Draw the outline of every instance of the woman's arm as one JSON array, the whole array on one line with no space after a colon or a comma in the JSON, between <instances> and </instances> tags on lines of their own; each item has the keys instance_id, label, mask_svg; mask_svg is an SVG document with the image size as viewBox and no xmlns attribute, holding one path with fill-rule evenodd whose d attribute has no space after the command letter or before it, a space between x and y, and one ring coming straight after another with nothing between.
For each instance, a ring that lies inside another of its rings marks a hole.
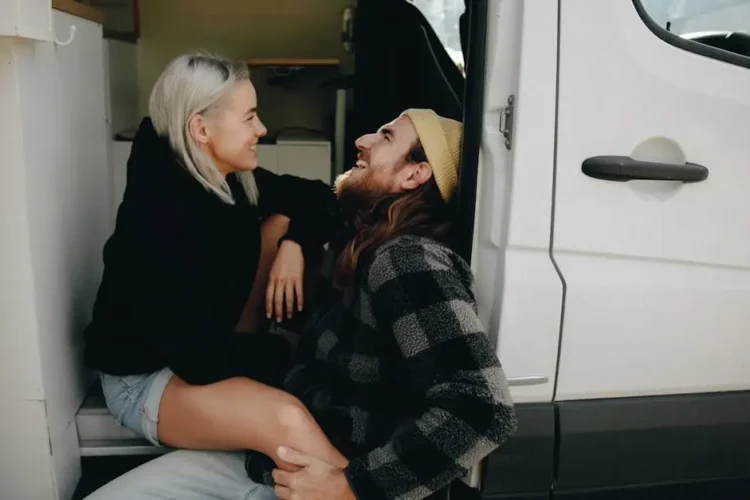
<instances>
[{"instance_id":1,"label":"woman's arm","mask_svg":"<svg viewBox=\"0 0 750 500\"><path fill-rule=\"evenodd\" d=\"M303 277L307 266L314 265L316 258L322 254L323 247L340 226L336 197L331 186L321 181L315 181L288 175L277 175L258 167L254 172L259 194L258 208L265 217L275 214L281 214L290 218L287 232L278 240L279 250L271 268L268 284L265 293L266 315L269 319L273 317L280 322L285 318L291 320L294 315L302 311L305 303Z\"/></svg>"},{"instance_id":2,"label":"woman's arm","mask_svg":"<svg viewBox=\"0 0 750 500\"><path fill-rule=\"evenodd\" d=\"M290 352L288 342L280 336L259 334L245 335L236 333L233 325L221 323L226 314L218 288L224 285L216 276L218 267L228 263L214 262L216 255L205 255L205 243L185 218L179 205L166 202L148 202L140 200L130 200L122 205L118 217L118 231L115 237L120 238L119 244L114 247L119 255L109 255L108 259L119 259L122 263L118 285L124 287L122 295L127 298L127 315L124 319L134 335L143 337L156 352L166 359L167 366L180 378L191 384L207 384L235 376L245 376L273 386L281 386Z\"/></svg>"},{"instance_id":3,"label":"woman's arm","mask_svg":"<svg viewBox=\"0 0 750 500\"><path fill-rule=\"evenodd\" d=\"M262 215L283 214L290 218L289 230L282 239L290 239L300 244L305 251L321 249L339 227L339 221L336 197L331 186L321 181L316 181L288 175L278 175L258 167L254 172L259 194L258 206Z\"/></svg>"}]
</instances>

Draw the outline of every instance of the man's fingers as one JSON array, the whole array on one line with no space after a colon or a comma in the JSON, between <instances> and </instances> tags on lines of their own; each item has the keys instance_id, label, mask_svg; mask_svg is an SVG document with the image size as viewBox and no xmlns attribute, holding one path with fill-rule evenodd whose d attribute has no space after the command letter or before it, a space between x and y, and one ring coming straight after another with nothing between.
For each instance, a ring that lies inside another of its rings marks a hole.
<instances>
[{"instance_id":1,"label":"man's fingers","mask_svg":"<svg viewBox=\"0 0 750 500\"><path fill-rule=\"evenodd\" d=\"M274 492L277 497L282 500L290 500L291 498L291 492L288 487L276 485L274 489Z\"/></svg>"},{"instance_id":2,"label":"man's fingers","mask_svg":"<svg viewBox=\"0 0 750 500\"><path fill-rule=\"evenodd\" d=\"M277 451L278 455L281 459L293 464L305 467L310 466L318 460L314 457L284 446L280 446Z\"/></svg>"},{"instance_id":3,"label":"man's fingers","mask_svg":"<svg viewBox=\"0 0 750 500\"><path fill-rule=\"evenodd\" d=\"M288 472L281 469L274 469L272 472L272 476L276 484L276 485L280 485L286 487L290 486L291 473Z\"/></svg>"}]
</instances>

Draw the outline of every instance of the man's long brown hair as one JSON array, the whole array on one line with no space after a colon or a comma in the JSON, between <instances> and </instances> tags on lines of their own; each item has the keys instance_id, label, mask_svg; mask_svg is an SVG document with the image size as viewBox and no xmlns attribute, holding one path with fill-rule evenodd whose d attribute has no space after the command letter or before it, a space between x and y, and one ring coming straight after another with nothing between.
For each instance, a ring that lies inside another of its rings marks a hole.
<instances>
[{"instance_id":1,"label":"man's long brown hair","mask_svg":"<svg viewBox=\"0 0 750 500\"><path fill-rule=\"evenodd\" d=\"M433 175L430 180L412 191L395 195L384 195L377 198L368 206L355 209L351 221L351 230L353 235L339 255L334 274L334 283L341 288L353 285L358 264L383 244L399 236L408 234L428 237L439 241L444 239L450 227L450 219L449 206L443 199ZM406 163L418 163L428 161L422 146L418 140L406 156Z\"/></svg>"}]
</instances>

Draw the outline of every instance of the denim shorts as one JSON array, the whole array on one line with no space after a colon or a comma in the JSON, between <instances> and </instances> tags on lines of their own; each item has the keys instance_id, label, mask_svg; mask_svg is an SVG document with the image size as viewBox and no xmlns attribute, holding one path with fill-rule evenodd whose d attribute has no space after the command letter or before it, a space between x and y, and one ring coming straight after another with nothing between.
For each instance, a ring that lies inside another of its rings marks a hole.
<instances>
[{"instance_id":1,"label":"denim shorts","mask_svg":"<svg viewBox=\"0 0 750 500\"><path fill-rule=\"evenodd\" d=\"M152 374L120 376L104 374L99 374L107 407L120 425L145 438L155 445L159 446L157 428L160 402L165 389L173 374L170 369L166 368Z\"/></svg>"}]
</instances>

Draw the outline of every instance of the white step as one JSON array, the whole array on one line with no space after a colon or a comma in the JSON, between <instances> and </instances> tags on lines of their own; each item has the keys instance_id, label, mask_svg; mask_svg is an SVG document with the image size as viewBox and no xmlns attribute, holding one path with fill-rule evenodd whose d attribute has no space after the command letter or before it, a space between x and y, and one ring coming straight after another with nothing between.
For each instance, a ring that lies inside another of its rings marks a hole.
<instances>
[{"instance_id":1,"label":"white step","mask_svg":"<svg viewBox=\"0 0 750 500\"><path fill-rule=\"evenodd\" d=\"M170 449L160 446L156 446L127 429L119 425L106 407L100 384L96 382L93 386L83 404L76 415L76 422L81 456L143 455L158 454L166 453Z\"/></svg>"}]
</instances>

